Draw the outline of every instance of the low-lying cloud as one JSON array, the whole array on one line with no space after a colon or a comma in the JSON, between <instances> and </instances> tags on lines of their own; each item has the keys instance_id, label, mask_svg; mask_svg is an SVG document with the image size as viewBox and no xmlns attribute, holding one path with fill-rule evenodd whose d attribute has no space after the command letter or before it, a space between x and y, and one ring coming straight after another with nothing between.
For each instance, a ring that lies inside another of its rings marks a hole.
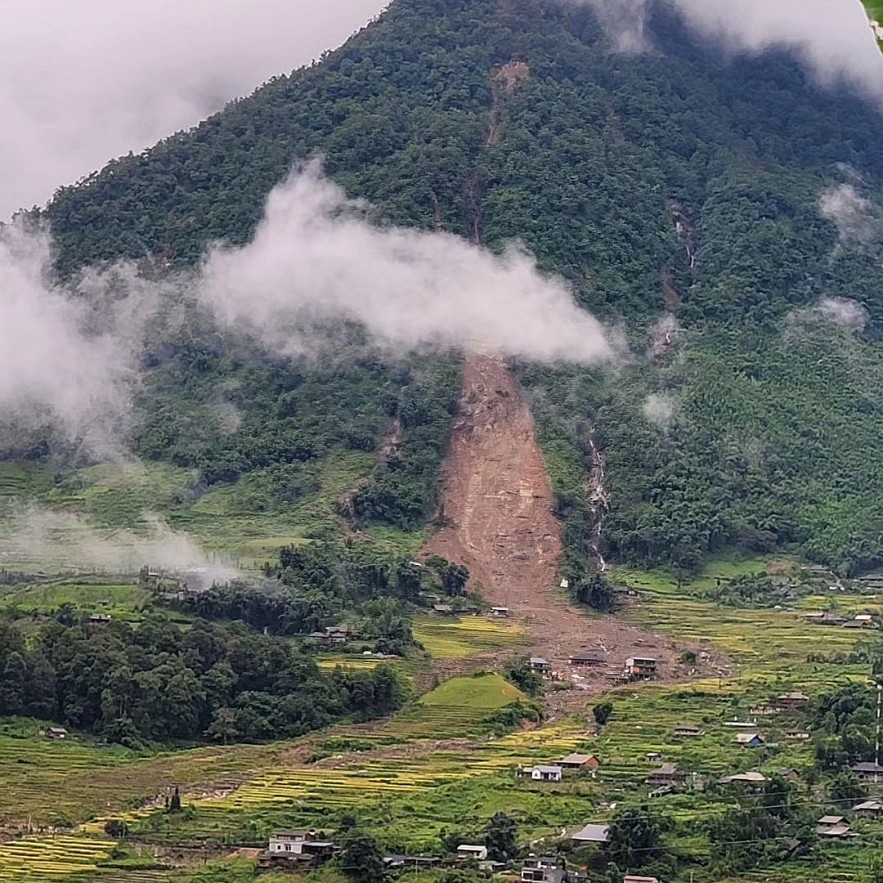
<instances>
[{"instance_id":1,"label":"low-lying cloud","mask_svg":"<svg viewBox=\"0 0 883 883\"><path fill-rule=\"evenodd\" d=\"M792 48L820 81L826 84L846 76L872 95L883 96L883 58L877 48L873 33L859 3L839 0L683 0L670 0L692 28L701 35L722 40L730 50L756 52L779 46ZM616 49L626 52L645 51L653 46L645 24L654 0L567 0L567 2L587 2L596 9L600 23Z\"/></svg>"},{"instance_id":2,"label":"low-lying cloud","mask_svg":"<svg viewBox=\"0 0 883 883\"><path fill-rule=\"evenodd\" d=\"M287 356L316 351L317 330L344 321L362 323L377 343L397 354L416 349L496 352L540 361L588 364L611 362L621 353L619 338L577 305L563 280L539 273L530 254L514 245L500 257L452 235L375 225L365 204L353 202L312 163L273 190L253 242L240 248L212 248L198 272L172 275L160 281L147 281L126 264L84 272L73 287L52 280L50 239L16 224L0 229L0 442L15 433L51 426L61 437L78 442L86 454L100 459L125 458L126 438L133 425L132 400L140 382L139 360L148 330L181 297L196 298L230 332L250 331L264 345ZM214 405L226 431L235 432L240 416L220 390Z\"/></svg>"},{"instance_id":3,"label":"low-lying cloud","mask_svg":"<svg viewBox=\"0 0 883 883\"><path fill-rule=\"evenodd\" d=\"M834 326L856 335L864 330L870 319L870 314L866 307L857 301L845 297L824 296L811 306L791 311L786 318L785 337L800 329L807 330L817 329L821 326Z\"/></svg>"},{"instance_id":4,"label":"low-lying cloud","mask_svg":"<svg viewBox=\"0 0 883 883\"><path fill-rule=\"evenodd\" d=\"M642 412L645 419L652 425L666 433L670 431L676 422L680 407L680 398L675 394L670 392L651 393L642 402Z\"/></svg>"},{"instance_id":5,"label":"low-lying cloud","mask_svg":"<svg viewBox=\"0 0 883 883\"><path fill-rule=\"evenodd\" d=\"M283 353L297 353L306 345L301 329L333 318L361 322L380 344L400 350L427 348L498 352L533 360L589 364L614 361L618 344L597 319L577 306L567 285L561 279L540 274L531 255L514 245L499 257L450 234L372 225L364 205L348 200L342 188L322 177L317 163L293 174L270 194L264 217L251 243L240 248L216 248L207 257L201 272L200 297L226 325L253 329L264 342Z\"/></svg>"},{"instance_id":6,"label":"low-lying cloud","mask_svg":"<svg viewBox=\"0 0 883 883\"><path fill-rule=\"evenodd\" d=\"M147 513L143 516L145 532L100 529L81 516L32 506L12 508L0 525L0 566L33 567L55 572L83 570L117 573L135 573L145 564L167 572L185 573L193 588L204 588L215 582L226 582L238 576L236 569L222 561L212 560L191 537L171 529L159 516Z\"/></svg>"},{"instance_id":7,"label":"low-lying cloud","mask_svg":"<svg viewBox=\"0 0 883 883\"><path fill-rule=\"evenodd\" d=\"M834 222L837 228L840 243L845 246L870 244L876 236L879 228L879 221L872 202L860 194L852 184L844 183L828 187L819 196L819 211L822 216Z\"/></svg>"},{"instance_id":8,"label":"low-lying cloud","mask_svg":"<svg viewBox=\"0 0 883 883\"><path fill-rule=\"evenodd\" d=\"M28 233L19 224L0 228L0 421L27 429L51 423L69 437L79 438L92 450L108 456L129 420L131 386L135 381L134 348L141 312L134 309L122 320L113 303L96 298L91 301L50 281L50 244L47 236ZM98 274L86 274L83 285L97 296L100 283Z\"/></svg>"}]
</instances>

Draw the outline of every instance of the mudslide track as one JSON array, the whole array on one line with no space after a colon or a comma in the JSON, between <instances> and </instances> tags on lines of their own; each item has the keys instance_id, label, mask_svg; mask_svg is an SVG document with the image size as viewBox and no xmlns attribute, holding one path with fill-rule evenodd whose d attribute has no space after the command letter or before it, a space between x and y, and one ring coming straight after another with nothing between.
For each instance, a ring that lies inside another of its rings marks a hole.
<instances>
[{"instance_id":1,"label":"mudslide track","mask_svg":"<svg viewBox=\"0 0 883 883\"><path fill-rule=\"evenodd\" d=\"M553 513L554 498L528 406L506 361L497 355L470 356L465 363L461 398L442 474L442 527L426 543L424 555L436 554L469 567L471 588L480 592L490 604L509 607L512 618L526 628L531 639L531 652L549 659L556 671L582 689L553 695L562 706L586 700L585 689L595 693L610 685L609 676L622 670L626 658L632 654L657 657L663 678L677 676L674 650L668 640L631 627L613 616L591 616L571 603L565 592L558 587L558 564L562 551L561 527ZM572 670L567 660L578 651L589 651L606 661L600 668Z\"/></svg>"}]
</instances>

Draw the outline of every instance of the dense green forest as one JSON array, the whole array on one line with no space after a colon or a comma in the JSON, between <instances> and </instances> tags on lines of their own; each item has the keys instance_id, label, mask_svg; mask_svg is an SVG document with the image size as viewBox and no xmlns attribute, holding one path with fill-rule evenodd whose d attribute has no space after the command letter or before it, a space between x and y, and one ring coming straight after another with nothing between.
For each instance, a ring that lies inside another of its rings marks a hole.
<instances>
[{"instance_id":1,"label":"dense green forest","mask_svg":"<svg viewBox=\"0 0 883 883\"><path fill-rule=\"evenodd\" d=\"M314 660L283 639L255 634L242 625L220 626L201 622L186 630L160 616L143 620L136 628L119 621L98 625L54 621L43 624L34 636L14 622L0 622L0 648L3 660L0 695L0 715L27 715L57 721L137 748L146 741L258 741L297 736L350 715L361 720L388 714L402 704L407 692L390 666L381 665L369 672L336 671L321 674Z\"/></svg>"},{"instance_id":2,"label":"dense green forest","mask_svg":"<svg viewBox=\"0 0 883 883\"><path fill-rule=\"evenodd\" d=\"M377 220L480 237L492 249L516 237L536 254L541 269L565 276L582 305L625 326L637 356L612 376L563 367L519 366L551 464L570 555L585 561L588 523L578 472L559 464L587 464L590 432L605 453L612 503L603 536L614 558L695 567L704 554L732 545L760 551L787 545L849 573L883 562L883 465L876 444L883 427L880 330L883 326L883 240L880 223L883 177L883 116L844 83L821 88L787 52L735 57L697 39L663 0L649 5L648 33L656 51L617 56L588 6L524 0L397 0L381 18L319 64L277 79L195 128L59 191L45 211L56 239L58 270L69 277L86 264L126 257L187 266L213 241L246 242L256 227L266 195L297 160L322 155L328 175L377 206ZM309 479L300 465L336 446L375 450L392 419L404 427L401 449L350 500L349 517L417 528L434 513L437 473L457 395L457 362L427 358L387 365L352 328L338 359L286 364L247 350L233 352L211 328L194 320L189 334L150 349L137 451L144 456L200 468L207 482L229 482L257 468L276 467L267 504L284 505ZM836 313L815 308L820 298L848 298L863 304L868 322L844 328ZM204 417L221 387L243 417L232 432ZM514 59L531 72L509 93L494 86L493 71ZM677 330L664 348L649 344L653 326L664 312ZM494 100L499 132L487 138Z\"/></svg>"}]
</instances>

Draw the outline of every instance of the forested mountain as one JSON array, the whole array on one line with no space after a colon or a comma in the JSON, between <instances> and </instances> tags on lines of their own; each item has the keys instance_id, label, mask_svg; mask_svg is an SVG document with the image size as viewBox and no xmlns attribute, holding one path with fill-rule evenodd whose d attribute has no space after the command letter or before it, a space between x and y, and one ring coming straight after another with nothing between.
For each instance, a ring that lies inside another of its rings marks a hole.
<instances>
[{"instance_id":1,"label":"forested mountain","mask_svg":"<svg viewBox=\"0 0 883 883\"><path fill-rule=\"evenodd\" d=\"M589 6L552 0L397 0L381 18L318 64L271 82L201 125L59 191L45 212L56 240L58 272L69 277L86 264L126 257L187 266L213 241L246 242L255 230L268 192L298 160L321 154L328 175L377 207L379 222L449 230L497 249L517 237L536 255L541 269L566 277L582 306L624 326L637 356L614 374L519 364L548 458L571 553L585 554L588 513L582 478L588 469L590 428L607 459L612 503L603 538L619 559L694 566L704 554L734 544L757 550L787 545L848 572L883 561L883 344L883 235L883 113L844 84L822 88L784 51L737 57L697 38L664 0L650 4L647 52L619 55ZM457 395L458 361L425 357L394 365L378 360L353 329L352 358L294 364L229 349L211 327L195 320L185 332L151 345L143 360L150 371L136 448L143 456L200 468L207 482L232 481L256 469L278 468L283 490L297 484L297 466L336 446L375 450L390 420L399 418L403 435L400 457L382 463L353 499L351 516L416 529L434 514L437 473ZM230 433L201 418L204 407L224 382L244 421Z\"/></svg>"}]
</instances>

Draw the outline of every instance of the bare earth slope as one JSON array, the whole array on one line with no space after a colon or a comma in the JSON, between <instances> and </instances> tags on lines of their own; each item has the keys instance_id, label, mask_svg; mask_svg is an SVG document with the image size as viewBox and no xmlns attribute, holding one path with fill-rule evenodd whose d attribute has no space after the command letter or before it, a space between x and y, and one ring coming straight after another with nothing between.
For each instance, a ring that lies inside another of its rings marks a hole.
<instances>
[{"instance_id":1,"label":"bare earth slope","mask_svg":"<svg viewBox=\"0 0 883 883\"><path fill-rule=\"evenodd\" d=\"M562 550L560 526L553 514L554 498L530 413L514 376L503 359L496 356L473 356L466 361L460 404L442 474L442 511L444 526L426 543L424 554L438 554L469 567L472 585L492 604L509 607L512 616L525 626L531 637L533 652L548 659L562 676L581 687L595 691L609 683L608 678L622 669L627 656L650 655L659 659L662 677L676 677L675 653L667 640L630 627L614 617L590 617L571 603L557 586L557 566ZM567 662L571 654L586 649L605 659L607 665L598 669L571 669Z\"/></svg>"}]
</instances>

